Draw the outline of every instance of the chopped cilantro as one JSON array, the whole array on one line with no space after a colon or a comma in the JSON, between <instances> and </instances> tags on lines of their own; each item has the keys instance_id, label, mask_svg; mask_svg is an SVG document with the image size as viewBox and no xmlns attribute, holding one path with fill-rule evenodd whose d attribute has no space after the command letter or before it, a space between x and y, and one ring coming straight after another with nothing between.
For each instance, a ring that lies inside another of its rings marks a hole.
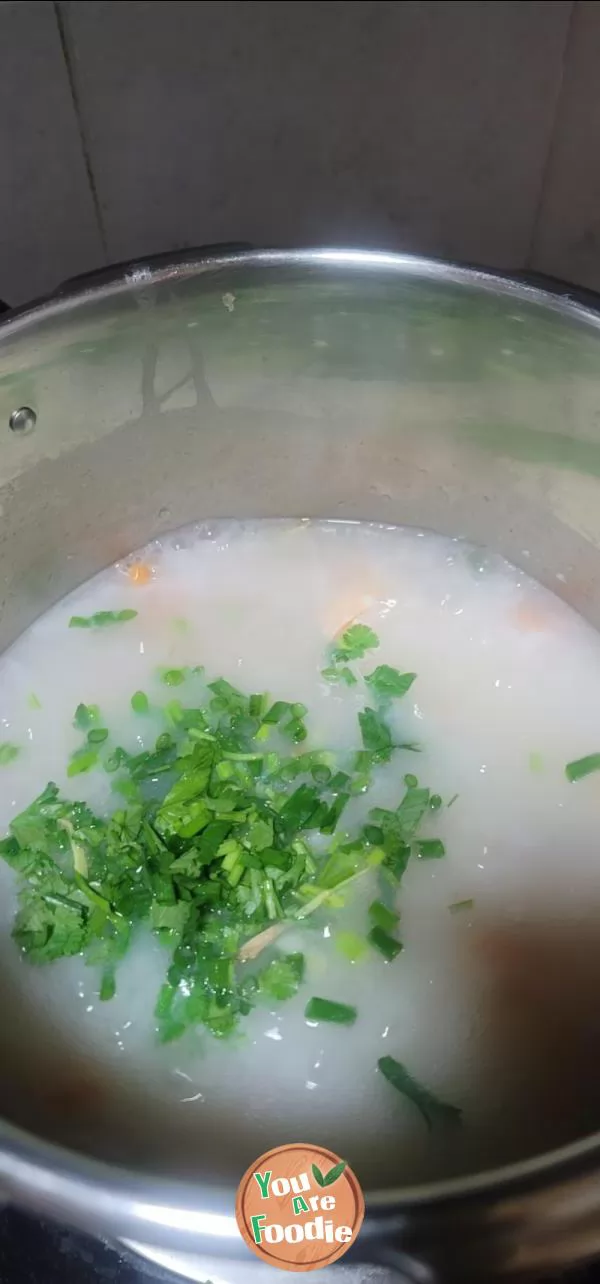
<instances>
[{"instance_id":1,"label":"chopped cilantro","mask_svg":"<svg viewBox=\"0 0 600 1284\"><path fill-rule=\"evenodd\" d=\"M372 629L360 622L349 626L342 634L335 645L330 648L330 664L322 670L322 676L328 683L343 683L350 687L357 684L358 679L349 666L349 662L363 658L367 651L379 647L379 641Z\"/></svg>"},{"instance_id":2,"label":"chopped cilantro","mask_svg":"<svg viewBox=\"0 0 600 1284\"><path fill-rule=\"evenodd\" d=\"M365 676L365 682L380 700L386 701L392 698L400 698L406 694L416 679L416 673L402 673L397 669L385 664L378 666L372 673Z\"/></svg>"},{"instance_id":3,"label":"chopped cilantro","mask_svg":"<svg viewBox=\"0 0 600 1284\"><path fill-rule=\"evenodd\" d=\"M371 628L361 623L356 623L349 626L343 633L333 649L331 658L336 662L342 663L363 658L368 650L375 649L379 646L379 639Z\"/></svg>"},{"instance_id":4,"label":"chopped cilantro","mask_svg":"<svg viewBox=\"0 0 600 1284\"><path fill-rule=\"evenodd\" d=\"M100 968L99 994L104 1002L115 994L117 969L137 926L145 923L170 953L155 1011L159 1041L168 1042L199 1026L219 1038L229 1037L256 1002L282 1001L295 995L305 975L302 953L267 956L263 967L254 971L244 965L274 947L285 927L321 913L331 914L353 893L359 880L379 870L382 883L397 887L411 857L436 853L437 838L420 837L419 826L440 802L411 775L405 777L405 793L395 808L372 808L367 823L341 831L340 823L354 795L368 793L378 764L388 762L397 748L381 710L368 708L358 715L363 748L349 747L345 753L295 747L307 737L307 707L298 701L273 700L265 693L246 694L223 678L207 682L200 667L161 670L166 686L181 686L192 674L205 688L195 708L175 698L153 712L164 720L154 745L133 753L116 744L106 753L110 732L96 704L79 704L72 721L84 740L67 763L69 779L101 766L110 775L114 811L107 817L94 814L84 803L67 800L52 783L11 823L8 837L0 843L0 854L20 879L14 937L25 955L36 964L79 953ZM334 931L335 946L348 958L357 959L372 945L390 960L403 948L393 934L398 916L380 899L370 903L368 937ZM341 670L378 643L372 631L359 624L344 631L331 665ZM356 1014L352 1007L313 997L308 1007L309 1019L349 1022ZM129 701L135 714L149 712L148 696L140 690ZM264 744L271 735L276 748Z\"/></svg>"},{"instance_id":5,"label":"chopped cilantro","mask_svg":"<svg viewBox=\"0 0 600 1284\"><path fill-rule=\"evenodd\" d=\"M258 975L258 987L261 992L277 1000L285 1000L295 995L303 979L305 964L304 956L301 952L273 959Z\"/></svg>"},{"instance_id":6,"label":"chopped cilantro","mask_svg":"<svg viewBox=\"0 0 600 1284\"><path fill-rule=\"evenodd\" d=\"M428 788L420 788L415 777L409 777L404 779L407 784L406 794L397 810L398 819L406 836L414 834L429 806L430 792Z\"/></svg>"},{"instance_id":7,"label":"chopped cilantro","mask_svg":"<svg viewBox=\"0 0 600 1284\"><path fill-rule=\"evenodd\" d=\"M367 707L358 716L364 749L369 752L374 762L384 762L390 759L393 746L391 732L381 713Z\"/></svg>"},{"instance_id":8,"label":"chopped cilantro","mask_svg":"<svg viewBox=\"0 0 600 1284\"><path fill-rule=\"evenodd\" d=\"M391 1085L417 1107L429 1129L435 1124L460 1123L462 1116L461 1110L440 1100L428 1089L419 1083L408 1071L404 1065L391 1056L384 1056L377 1061L379 1070Z\"/></svg>"},{"instance_id":9,"label":"chopped cilantro","mask_svg":"<svg viewBox=\"0 0 600 1284\"><path fill-rule=\"evenodd\" d=\"M138 612L132 608L128 608L116 611L100 611L88 617L78 616L71 616L69 623L69 628L99 628L131 620L137 616Z\"/></svg>"},{"instance_id":10,"label":"chopped cilantro","mask_svg":"<svg viewBox=\"0 0 600 1284\"><path fill-rule=\"evenodd\" d=\"M326 1022L340 1024L353 1025L357 1017L357 1009L352 1006L318 997L312 997L308 1002L305 1009L305 1019L312 1022Z\"/></svg>"},{"instance_id":11,"label":"chopped cilantro","mask_svg":"<svg viewBox=\"0 0 600 1284\"><path fill-rule=\"evenodd\" d=\"M352 686L356 685L358 680L350 668L346 664L338 667L332 665L325 668L321 671L322 677L328 682L334 684L339 683L343 683L348 686Z\"/></svg>"}]
</instances>

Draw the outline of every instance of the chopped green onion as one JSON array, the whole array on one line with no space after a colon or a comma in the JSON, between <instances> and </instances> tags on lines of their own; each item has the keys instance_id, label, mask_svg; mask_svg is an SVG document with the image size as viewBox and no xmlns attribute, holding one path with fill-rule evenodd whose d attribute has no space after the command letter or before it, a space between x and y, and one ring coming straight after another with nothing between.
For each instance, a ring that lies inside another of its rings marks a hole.
<instances>
[{"instance_id":1,"label":"chopped green onion","mask_svg":"<svg viewBox=\"0 0 600 1284\"><path fill-rule=\"evenodd\" d=\"M182 685L186 678L186 669L181 669L173 668L162 671L161 675L161 679L164 684L172 687Z\"/></svg>"},{"instance_id":2,"label":"chopped green onion","mask_svg":"<svg viewBox=\"0 0 600 1284\"><path fill-rule=\"evenodd\" d=\"M418 840L416 844L416 854L419 859L441 859L445 854L445 845L440 839L427 839L425 840Z\"/></svg>"},{"instance_id":3,"label":"chopped green onion","mask_svg":"<svg viewBox=\"0 0 600 1284\"><path fill-rule=\"evenodd\" d=\"M67 777L73 777L88 772L98 762L98 755L97 750L78 750L72 757L67 769Z\"/></svg>"},{"instance_id":4,"label":"chopped green onion","mask_svg":"<svg viewBox=\"0 0 600 1284\"><path fill-rule=\"evenodd\" d=\"M395 930L399 919L399 914L389 908L380 901L376 900L370 904L368 912L370 918L374 925L380 927L386 932L391 932Z\"/></svg>"},{"instance_id":5,"label":"chopped green onion","mask_svg":"<svg viewBox=\"0 0 600 1284\"><path fill-rule=\"evenodd\" d=\"M101 979L99 997L101 1001L109 1001L116 995L116 980L115 973L113 968L108 968L104 970Z\"/></svg>"},{"instance_id":6,"label":"chopped green onion","mask_svg":"<svg viewBox=\"0 0 600 1284\"><path fill-rule=\"evenodd\" d=\"M368 948L367 943L364 938L357 933L349 931L340 931L335 934L334 940L335 945L339 952L352 963L357 962L366 955Z\"/></svg>"},{"instance_id":7,"label":"chopped green onion","mask_svg":"<svg viewBox=\"0 0 600 1284\"><path fill-rule=\"evenodd\" d=\"M349 1005L313 996L308 1002L304 1013L306 1020L314 1022L325 1022L350 1025L354 1023L357 1017L357 1009Z\"/></svg>"},{"instance_id":8,"label":"chopped green onion","mask_svg":"<svg viewBox=\"0 0 600 1284\"><path fill-rule=\"evenodd\" d=\"M90 726L99 721L100 715L100 711L98 705L87 705L80 703L76 709L73 721L73 725L80 730L87 730Z\"/></svg>"},{"instance_id":9,"label":"chopped green onion","mask_svg":"<svg viewBox=\"0 0 600 1284\"><path fill-rule=\"evenodd\" d=\"M108 729L104 728L91 728L87 734L87 740L88 744L98 744L102 743L107 739L109 734Z\"/></svg>"},{"instance_id":10,"label":"chopped green onion","mask_svg":"<svg viewBox=\"0 0 600 1284\"><path fill-rule=\"evenodd\" d=\"M566 775L569 781L573 783L582 779L593 772L600 770L600 753L595 753L569 763L565 769Z\"/></svg>"},{"instance_id":11,"label":"chopped green onion","mask_svg":"<svg viewBox=\"0 0 600 1284\"><path fill-rule=\"evenodd\" d=\"M461 1110L440 1100L428 1089L419 1083L408 1071L404 1065L391 1056L386 1056L379 1059L377 1063L379 1070L391 1085L417 1107L429 1129L436 1123L460 1123L462 1116Z\"/></svg>"},{"instance_id":12,"label":"chopped green onion","mask_svg":"<svg viewBox=\"0 0 600 1284\"><path fill-rule=\"evenodd\" d=\"M388 962L392 962L403 949L402 943L392 936L380 926L375 926L368 932L368 939L373 946L379 951Z\"/></svg>"}]
</instances>

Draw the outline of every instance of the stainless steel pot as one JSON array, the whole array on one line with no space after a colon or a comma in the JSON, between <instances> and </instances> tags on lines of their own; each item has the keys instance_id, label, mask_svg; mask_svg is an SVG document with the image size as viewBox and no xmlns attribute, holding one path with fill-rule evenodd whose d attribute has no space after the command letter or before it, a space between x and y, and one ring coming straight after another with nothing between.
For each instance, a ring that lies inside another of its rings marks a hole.
<instances>
[{"instance_id":1,"label":"stainless steel pot","mask_svg":"<svg viewBox=\"0 0 600 1284\"><path fill-rule=\"evenodd\" d=\"M200 517L308 515L418 524L492 546L526 568L600 627L600 319L572 300L482 273L400 256L339 251L197 255L149 264L62 294L6 320L0 329L0 646L6 646L35 616L88 576L161 532ZM333 1268L341 1280L467 1280L550 1271L600 1252L600 1136L507 1170L420 1189L367 1194L368 1216L355 1253ZM275 1279L245 1249L233 1220L234 1192L162 1181L69 1153L6 1122L0 1124L0 1183L7 1199L96 1232L154 1245L156 1260L181 1261L168 1253L189 1253L189 1272L229 1281Z\"/></svg>"}]
</instances>

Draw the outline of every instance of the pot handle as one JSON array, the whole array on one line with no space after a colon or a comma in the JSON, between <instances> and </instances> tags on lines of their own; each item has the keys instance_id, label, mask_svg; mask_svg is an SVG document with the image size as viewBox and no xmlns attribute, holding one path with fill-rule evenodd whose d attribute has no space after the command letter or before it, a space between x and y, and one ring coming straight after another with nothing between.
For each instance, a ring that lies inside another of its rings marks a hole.
<instances>
[{"instance_id":1,"label":"pot handle","mask_svg":"<svg viewBox=\"0 0 600 1284\"><path fill-rule=\"evenodd\" d=\"M254 249L250 242L233 242L213 243L181 251L168 251L139 258L116 263L74 276L61 283L48 297L54 299L67 297L72 294L111 284L125 277L159 269L164 266L181 266L201 260L208 260L248 252Z\"/></svg>"}]
</instances>

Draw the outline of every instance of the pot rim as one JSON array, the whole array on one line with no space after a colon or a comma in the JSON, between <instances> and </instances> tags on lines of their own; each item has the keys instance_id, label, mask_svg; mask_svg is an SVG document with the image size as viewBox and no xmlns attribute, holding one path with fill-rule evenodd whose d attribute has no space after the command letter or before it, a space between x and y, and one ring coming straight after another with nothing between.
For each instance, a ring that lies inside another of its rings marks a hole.
<instances>
[{"instance_id":1,"label":"pot rim","mask_svg":"<svg viewBox=\"0 0 600 1284\"><path fill-rule=\"evenodd\" d=\"M411 254L348 248L229 250L225 246L153 256L66 282L55 293L13 310L0 319L0 341L35 327L38 322L61 317L82 307L157 285L211 275L237 268L355 269L357 273L373 271L464 286L534 304L600 330L600 313L571 295L568 285L563 293L489 270ZM229 1239L239 1237L232 1211L232 1186L206 1187L200 1182L175 1180L114 1165L46 1141L0 1118L0 1192L4 1181L9 1191L40 1211L70 1210L76 1221L89 1223L90 1199L94 1206L94 1220L102 1224L119 1218L125 1200L131 1203L140 1236L143 1226L161 1225L172 1232ZM532 1190L545 1178L545 1185L558 1185L582 1175L600 1159L599 1131L569 1144L516 1163L442 1181L365 1193L369 1216L365 1229L377 1232L378 1215L439 1208L460 1200L482 1201Z\"/></svg>"},{"instance_id":2,"label":"pot rim","mask_svg":"<svg viewBox=\"0 0 600 1284\"><path fill-rule=\"evenodd\" d=\"M10 331L16 333L41 321L59 317L80 307L153 286L211 275L235 267L276 268L355 269L359 272L386 270L396 275L477 288L487 293L507 295L523 302L533 303L577 321L582 321L600 329L600 296L556 279L548 278L554 288L546 288L510 274L442 259L390 251L355 248L320 247L292 249L232 249L216 246L147 256L135 261L106 268L68 280L48 295L10 310L0 318L0 340Z\"/></svg>"}]
</instances>

